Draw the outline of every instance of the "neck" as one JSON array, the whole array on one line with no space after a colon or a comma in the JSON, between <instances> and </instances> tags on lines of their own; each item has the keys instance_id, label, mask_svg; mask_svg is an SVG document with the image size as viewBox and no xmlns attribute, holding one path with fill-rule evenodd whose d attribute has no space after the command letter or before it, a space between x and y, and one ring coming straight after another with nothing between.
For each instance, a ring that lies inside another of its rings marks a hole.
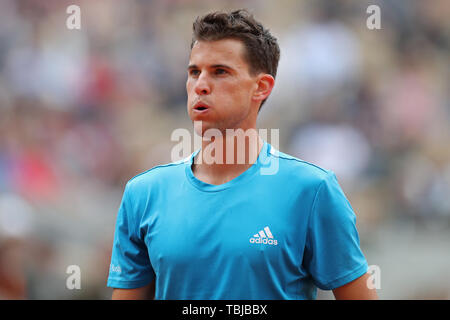
<instances>
[{"instance_id":1,"label":"neck","mask_svg":"<svg viewBox=\"0 0 450 320\"><path fill-rule=\"evenodd\" d=\"M261 137L258 135L256 130L246 130L245 135L243 131L237 134L226 134L218 137L214 137L210 140L206 138L202 138L202 150L196 155L192 169L194 175L205 182L212 184L220 184L228 182L241 174L255 163L264 143Z\"/></svg>"}]
</instances>

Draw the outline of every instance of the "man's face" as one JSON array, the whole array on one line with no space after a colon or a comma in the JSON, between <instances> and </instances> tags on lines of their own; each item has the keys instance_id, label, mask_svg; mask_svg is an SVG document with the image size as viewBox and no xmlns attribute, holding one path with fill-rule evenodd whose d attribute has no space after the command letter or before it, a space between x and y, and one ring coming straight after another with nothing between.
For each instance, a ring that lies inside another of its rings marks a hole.
<instances>
[{"instance_id":1,"label":"man's face","mask_svg":"<svg viewBox=\"0 0 450 320\"><path fill-rule=\"evenodd\" d=\"M244 46L241 41L233 39L226 39L215 41L196 41L191 52L188 70L188 76L186 86L188 98L187 105L188 113L192 121L202 121L203 132L210 128L216 128L220 130L241 128L245 130L255 126L259 103L252 98L253 94L257 88L257 76L250 75L248 65L244 58Z\"/></svg>"}]
</instances>

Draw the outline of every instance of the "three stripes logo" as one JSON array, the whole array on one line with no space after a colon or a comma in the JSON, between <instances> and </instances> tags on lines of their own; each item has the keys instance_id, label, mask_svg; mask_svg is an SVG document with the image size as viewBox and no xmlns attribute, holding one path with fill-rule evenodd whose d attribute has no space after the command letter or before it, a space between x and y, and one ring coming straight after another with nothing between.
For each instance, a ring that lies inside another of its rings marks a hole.
<instances>
[{"instance_id":1,"label":"three stripes logo","mask_svg":"<svg viewBox=\"0 0 450 320\"><path fill-rule=\"evenodd\" d=\"M278 245L277 240L273 239L274 238L268 226L266 226L263 230L259 231L259 232L249 239L250 243L260 243L272 245Z\"/></svg>"}]
</instances>

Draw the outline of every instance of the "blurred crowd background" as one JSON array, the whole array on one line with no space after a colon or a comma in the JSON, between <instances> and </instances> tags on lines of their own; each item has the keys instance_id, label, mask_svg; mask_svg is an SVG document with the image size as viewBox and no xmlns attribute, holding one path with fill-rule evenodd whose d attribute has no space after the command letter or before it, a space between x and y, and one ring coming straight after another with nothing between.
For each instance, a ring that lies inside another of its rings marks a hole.
<instances>
[{"instance_id":1,"label":"blurred crowd background","mask_svg":"<svg viewBox=\"0 0 450 320\"><path fill-rule=\"evenodd\" d=\"M193 129L187 113L185 87L192 23L195 18L210 11L247 8L280 40L281 56L275 89L260 112L258 128L280 128L279 150L334 171L356 214L362 249L370 265L378 265L381 271L379 295L381 299L450 299L450 0L418 1L302 1L298 0L198 1L191 0L119 1L0 0L0 299L109 299L112 291L106 285L116 216L125 184L131 177L158 164L171 162L171 150L178 142L171 141L171 132L177 128ZM68 30L66 9L71 3L81 7L81 30ZM67 268L75 264L81 269L81 290L70 290L66 288ZM367 6L375 4L381 8L381 30L369 30ZM319 292L319 300L332 298L331 292Z\"/></svg>"}]
</instances>

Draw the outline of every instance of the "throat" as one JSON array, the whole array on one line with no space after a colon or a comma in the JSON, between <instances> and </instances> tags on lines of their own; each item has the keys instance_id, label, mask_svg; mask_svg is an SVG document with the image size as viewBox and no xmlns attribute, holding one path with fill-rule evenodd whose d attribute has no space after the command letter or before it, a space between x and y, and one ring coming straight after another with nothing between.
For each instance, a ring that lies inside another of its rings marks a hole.
<instances>
[{"instance_id":1,"label":"throat","mask_svg":"<svg viewBox=\"0 0 450 320\"><path fill-rule=\"evenodd\" d=\"M197 179L206 183L214 185L220 185L229 182L243 173L251 167L257 160L263 145L263 141L258 136L257 144L253 145L253 150L250 148L239 149L245 151L244 156L234 153L234 159L226 159L226 153L220 154L218 158L215 159L208 151L209 145L201 149L199 153L195 157L191 168L194 175Z\"/></svg>"}]
</instances>

